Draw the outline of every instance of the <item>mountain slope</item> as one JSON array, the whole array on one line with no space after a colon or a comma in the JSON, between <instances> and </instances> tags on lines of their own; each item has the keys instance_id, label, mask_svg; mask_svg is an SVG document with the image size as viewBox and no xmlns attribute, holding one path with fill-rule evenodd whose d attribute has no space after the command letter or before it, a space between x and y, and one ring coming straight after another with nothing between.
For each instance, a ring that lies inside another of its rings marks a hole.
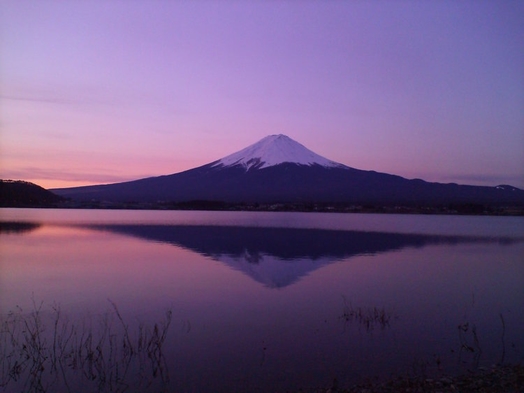
<instances>
[{"instance_id":1,"label":"mountain slope","mask_svg":"<svg viewBox=\"0 0 524 393\"><path fill-rule=\"evenodd\" d=\"M498 205L524 205L524 191L509 186L483 187L452 184L430 183L419 179L409 180L396 175L353 169L320 156L284 135L272 135L238 152L206 165L180 173L115 184L52 190L57 194L79 200L100 200L118 202L181 202L195 200L211 200L235 203L308 203L313 202L354 204L409 205L462 204L468 203Z\"/></svg>"}]
</instances>

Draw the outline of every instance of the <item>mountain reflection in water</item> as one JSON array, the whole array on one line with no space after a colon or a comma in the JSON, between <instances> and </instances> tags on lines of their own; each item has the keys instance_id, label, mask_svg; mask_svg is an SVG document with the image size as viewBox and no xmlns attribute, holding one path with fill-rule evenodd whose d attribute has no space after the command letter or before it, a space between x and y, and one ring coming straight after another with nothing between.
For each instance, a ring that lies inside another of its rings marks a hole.
<instances>
[{"instance_id":1,"label":"mountain reflection in water","mask_svg":"<svg viewBox=\"0 0 524 393\"><path fill-rule=\"evenodd\" d=\"M37 223L15 222L0 222L0 234L17 233L21 233L30 232L39 228L42 225Z\"/></svg>"},{"instance_id":2,"label":"mountain reflection in water","mask_svg":"<svg viewBox=\"0 0 524 393\"><path fill-rule=\"evenodd\" d=\"M417 248L439 244L480 243L500 242L509 244L519 240L504 238L450 236L331 230L325 230L301 228L279 228L257 227L142 225L90 225L89 228L132 236L150 241L172 244L192 251L224 263L232 269L240 271L260 283L271 288L282 288L295 283L313 271L337 261L360 255L373 255L413 247Z\"/></svg>"}]
</instances>

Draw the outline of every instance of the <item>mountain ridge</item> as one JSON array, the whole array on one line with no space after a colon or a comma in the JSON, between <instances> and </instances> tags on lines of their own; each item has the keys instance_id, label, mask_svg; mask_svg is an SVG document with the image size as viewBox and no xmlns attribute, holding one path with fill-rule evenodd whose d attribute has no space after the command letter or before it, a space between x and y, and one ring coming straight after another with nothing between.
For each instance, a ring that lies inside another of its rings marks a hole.
<instances>
[{"instance_id":1,"label":"mountain ridge","mask_svg":"<svg viewBox=\"0 0 524 393\"><path fill-rule=\"evenodd\" d=\"M51 190L61 196L81 201L138 202L184 202L197 200L220 201L231 203L330 203L421 206L451 204L524 205L524 191L512 186L503 185L492 187L437 183L432 183L419 179L407 179L397 175L356 169L332 161L313 152L285 135L271 135L237 152L205 165L178 173L112 184L56 189Z\"/></svg>"}]
</instances>

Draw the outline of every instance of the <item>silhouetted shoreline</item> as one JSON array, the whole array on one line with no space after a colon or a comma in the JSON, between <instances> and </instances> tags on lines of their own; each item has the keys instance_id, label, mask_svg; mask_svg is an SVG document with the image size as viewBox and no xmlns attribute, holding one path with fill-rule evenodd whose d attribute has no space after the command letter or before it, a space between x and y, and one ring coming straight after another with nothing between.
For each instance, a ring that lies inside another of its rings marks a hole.
<instances>
[{"instance_id":1,"label":"silhouetted shoreline","mask_svg":"<svg viewBox=\"0 0 524 393\"><path fill-rule=\"evenodd\" d=\"M288 212L350 213L395 214L453 215L511 216L524 216L524 206L492 206L476 204L465 204L441 206L424 205L416 206L389 206L367 205L316 203L274 203L270 204L258 203L228 203L220 201L158 202L154 203L144 202L119 202L97 201L70 201L35 205L26 203L22 204L2 203L0 207L29 208L89 209L128 210L158 210L201 211L233 211Z\"/></svg>"},{"instance_id":2,"label":"silhouetted shoreline","mask_svg":"<svg viewBox=\"0 0 524 393\"><path fill-rule=\"evenodd\" d=\"M86 200L60 196L35 184L18 180L0 180L0 207L29 208L97 209L159 210L249 211L294 212L379 213L392 214L425 214L470 215L518 216L524 216L524 201L502 203L492 202L482 203L478 201L465 201L458 203L439 203L429 200L423 200L419 202L397 203L383 203L366 199L354 201L320 201L313 199L307 199L296 201L284 201L277 199L267 202L244 201L234 202L216 199L192 199L184 201L169 200L143 201L130 199L125 201L106 200L94 198Z\"/></svg>"}]
</instances>

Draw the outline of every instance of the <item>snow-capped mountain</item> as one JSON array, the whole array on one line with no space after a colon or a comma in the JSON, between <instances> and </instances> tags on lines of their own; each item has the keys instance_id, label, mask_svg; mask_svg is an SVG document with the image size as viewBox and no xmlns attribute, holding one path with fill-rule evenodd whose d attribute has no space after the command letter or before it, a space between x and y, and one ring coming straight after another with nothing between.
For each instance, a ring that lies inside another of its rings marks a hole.
<instances>
[{"instance_id":1,"label":"snow-capped mountain","mask_svg":"<svg viewBox=\"0 0 524 393\"><path fill-rule=\"evenodd\" d=\"M325 167L346 167L343 165L335 162L321 156L308 149L303 145L284 135L270 135L255 143L237 152L223 158L212 164L212 167L228 167L240 165L248 169L260 169L285 163L291 163L310 166L316 164Z\"/></svg>"},{"instance_id":2,"label":"snow-capped mountain","mask_svg":"<svg viewBox=\"0 0 524 393\"><path fill-rule=\"evenodd\" d=\"M271 135L244 149L203 166L174 174L114 184L58 189L51 190L61 196L83 201L134 202L160 202L219 201L229 203L329 203L372 205L413 205L418 206L460 204L511 205L524 205L524 191L510 186L486 187L453 184L431 183L418 179L410 180L395 175L355 169L332 161L313 152L285 135Z\"/></svg>"}]
</instances>

